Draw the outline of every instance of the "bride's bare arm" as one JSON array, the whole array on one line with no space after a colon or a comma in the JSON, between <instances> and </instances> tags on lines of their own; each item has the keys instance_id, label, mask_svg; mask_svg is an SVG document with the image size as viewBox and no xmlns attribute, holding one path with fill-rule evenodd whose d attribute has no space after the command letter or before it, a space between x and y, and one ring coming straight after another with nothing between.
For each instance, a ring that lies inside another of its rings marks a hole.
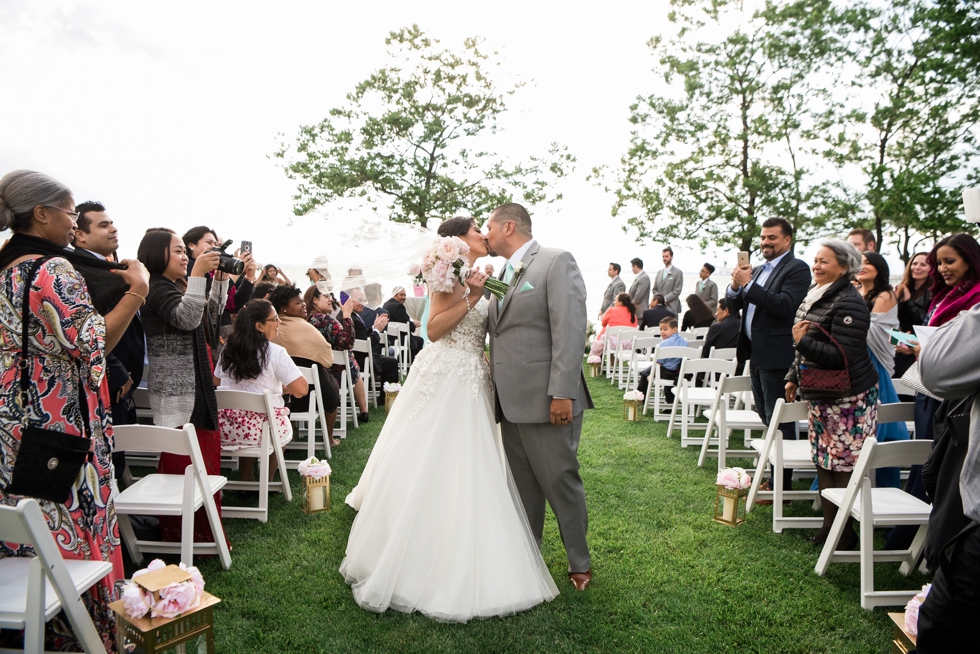
<instances>
[{"instance_id":1,"label":"bride's bare arm","mask_svg":"<svg viewBox=\"0 0 980 654\"><path fill-rule=\"evenodd\" d=\"M437 292L432 294L429 320L427 326L427 333L430 341L437 341L451 332L483 296L483 288L487 275L475 270L467 278L467 284L471 290L468 296L464 297L464 287L457 282L453 292L448 293Z\"/></svg>"}]
</instances>

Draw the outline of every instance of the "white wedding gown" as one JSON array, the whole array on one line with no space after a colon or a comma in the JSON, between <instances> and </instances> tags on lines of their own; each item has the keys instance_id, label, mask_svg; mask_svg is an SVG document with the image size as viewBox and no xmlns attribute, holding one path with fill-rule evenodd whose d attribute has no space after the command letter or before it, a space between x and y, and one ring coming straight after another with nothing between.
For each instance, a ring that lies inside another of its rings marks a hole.
<instances>
[{"instance_id":1,"label":"white wedding gown","mask_svg":"<svg viewBox=\"0 0 980 654\"><path fill-rule=\"evenodd\" d=\"M340 569L361 608L380 613L389 608L404 612L418 611L437 621L466 622L471 618L510 615L552 599L559 594L532 535L500 443L493 411L493 391L483 351L488 313L487 299L482 299L449 335L427 346L420 352L379 436L357 486L345 501L357 511Z\"/></svg>"}]
</instances>

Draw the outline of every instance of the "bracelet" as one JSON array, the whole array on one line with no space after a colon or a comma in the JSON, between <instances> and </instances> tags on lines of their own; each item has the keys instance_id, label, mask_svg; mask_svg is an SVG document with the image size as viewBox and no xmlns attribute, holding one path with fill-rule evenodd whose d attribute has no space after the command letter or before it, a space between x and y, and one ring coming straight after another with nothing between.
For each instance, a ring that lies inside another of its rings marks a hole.
<instances>
[{"instance_id":1,"label":"bracelet","mask_svg":"<svg viewBox=\"0 0 980 654\"><path fill-rule=\"evenodd\" d=\"M142 303L141 306L145 306L146 302L146 297L131 291L128 291L123 294L126 295L132 295L140 299Z\"/></svg>"}]
</instances>

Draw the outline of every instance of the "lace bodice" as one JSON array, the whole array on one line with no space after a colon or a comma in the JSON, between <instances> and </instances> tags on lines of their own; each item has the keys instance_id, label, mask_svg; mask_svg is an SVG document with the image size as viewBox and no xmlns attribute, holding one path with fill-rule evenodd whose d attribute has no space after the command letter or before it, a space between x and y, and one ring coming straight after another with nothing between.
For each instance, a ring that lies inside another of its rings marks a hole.
<instances>
[{"instance_id":1,"label":"lace bodice","mask_svg":"<svg viewBox=\"0 0 980 654\"><path fill-rule=\"evenodd\" d=\"M430 398L436 381L441 376L455 374L460 377L460 382L469 385L475 398L484 392L492 399L492 387L490 381L489 367L484 356L484 346L486 339L489 305L487 298L481 298L454 329L446 336L425 346L413 363L406 386L418 384L420 389L420 399L410 417L414 417Z\"/></svg>"}]
</instances>

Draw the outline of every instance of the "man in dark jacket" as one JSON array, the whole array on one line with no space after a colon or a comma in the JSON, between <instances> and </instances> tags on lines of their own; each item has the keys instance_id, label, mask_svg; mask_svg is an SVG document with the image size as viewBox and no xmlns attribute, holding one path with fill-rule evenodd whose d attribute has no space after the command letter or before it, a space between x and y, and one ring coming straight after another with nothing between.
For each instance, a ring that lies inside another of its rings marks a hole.
<instances>
[{"instance_id":1,"label":"man in dark jacket","mask_svg":"<svg viewBox=\"0 0 980 654\"><path fill-rule=\"evenodd\" d=\"M658 332L660 323L664 318L676 317L676 314L667 307L665 299L662 294L655 294L651 297L650 304L650 308L644 311L641 316L638 326L639 330Z\"/></svg>"},{"instance_id":2,"label":"man in dark jacket","mask_svg":"<svg viewBox=\"0 0 980 654\"><path fill-rule=\"evenodd\" d=\"M358 289L353 289L352 294L355 312L351 314L356 340L367 340L371 345L374 364L374 372L380 383L399 383L399 365L397 359L383 353L387 348L387 341L382 339L382 330L385 330L388 322L388 313L380 313L375 316L371 327L367 326L357 311L358 306L366 310L365 306L357 301L364 298L361 293L357 293ZM365 370L367 354L355 351L354 355L360 369Z\"/></svg>"},{"instance_id":3,"label":"man in dark jacket","mask_svg":"<svg viewBox=\"0 0 980 654\"><path fill-rule=\"evenodd\" d=\"M742 322L737 346L739 360L749 360L751 365L751 380L756 409L764 423L768 425L778 399L785 397L785 377L795 357L792 333L796 312L811 285L811 273L806 263L795 258L791 250L793 229L789 222L781 218L772 218L763 222L760 249L766 263L753 269L748 266L740 266L733 271L731 284L726 294L735 309L742 311ZM795 424L785 423L779 427L785 440L796 440ZM784 490L791 489L792 471L787 469L783 481Z\"/></svg>"},{"instance_id":4,"label":"man in dark jacket","mask_svg":"<svg viewBox=\"0 0 980 654\"><path fill-rule=\"evenodd\" d=\"M410 338L410 347L413 360L424 345L424 340L419 336L413 335L420 323L411 319L405 306L407 295L404 287L398 286L393 289L393 297L384 303L383 308L388 312L389 318L389 322L404 323L408 324L411 333ZM395 337L389 336L389 342L394 343Z\"/></svg>"}]
</instances>

